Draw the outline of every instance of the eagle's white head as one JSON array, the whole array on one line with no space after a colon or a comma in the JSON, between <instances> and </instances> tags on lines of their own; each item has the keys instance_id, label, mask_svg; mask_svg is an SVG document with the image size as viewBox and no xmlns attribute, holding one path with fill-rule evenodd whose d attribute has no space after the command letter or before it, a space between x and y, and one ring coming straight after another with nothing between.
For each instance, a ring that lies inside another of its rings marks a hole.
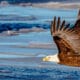
<instances>
[{"instance_id":1,"label":"eagle's white head","mask_svg":"<svg viewBox=\"0 0 80 80\"><path fill-rule=\"evenodd\" d=\"M43 61L47 61L59 63L60 62L58 56L58 54L54 54L56 55L50 55L43 58Z\"/></svg>"}]
</instances>

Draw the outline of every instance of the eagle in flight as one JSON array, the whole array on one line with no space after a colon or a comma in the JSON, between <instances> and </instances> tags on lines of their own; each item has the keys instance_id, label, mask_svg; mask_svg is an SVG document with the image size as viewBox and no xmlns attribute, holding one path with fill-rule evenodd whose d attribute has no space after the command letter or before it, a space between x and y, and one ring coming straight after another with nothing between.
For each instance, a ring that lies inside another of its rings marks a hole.
<instances>
[{"instance_id":1,"label":"eagle in flight","mask_svg":"<svg viewBox=\"0 0 80 80\"><path fill-rule=\"evenodd\" d=\"M62 64L70 66L75 66L80 67L80 11L79 9L78 18L73 26L71 28L70 24L66 24L64 19L61 23L60 17L56 18L55 16L54 19L51 24L51 28L50 31L53 39L57 46L58 50L58 54L56 55L46 56L48 57L43 58L43 61L54 61L52 62L56 61L60 64Z\"/></svg>"}]
</instances>

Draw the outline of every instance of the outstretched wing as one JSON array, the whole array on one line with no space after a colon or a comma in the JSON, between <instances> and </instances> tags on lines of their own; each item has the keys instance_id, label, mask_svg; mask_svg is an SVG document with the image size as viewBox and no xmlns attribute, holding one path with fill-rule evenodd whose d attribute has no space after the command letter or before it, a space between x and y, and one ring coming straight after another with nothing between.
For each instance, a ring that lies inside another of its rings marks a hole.
<instances>
[{"instance_id":1,"label":"outstretched wing","mask_svg":"<svg viewBox=\"0 0 80 80\"><path fill-rule=\"evenodd\" d=\"M77 20L74 26L74 30L76 31L79 36L80 36L80 10L79 10L77 18Z\"/></svg>"},{"instance_id":2,"label":"outstretched wing","mask_svg":"<svg viewBox=\"0 0 80 80\"><path fill-rule=\"evenodd\" d=\"M59 53L63 52L64 53L68 53L69 52L71 54L76 55L80 55L80 31L79 33L80 29L80 25L79 27L80 23L80 20L77 20L73 28L72 26L70 29L70 24L65 25L67 24L65 24L65 20L61 23L60 17L58 17L58 20L55 16L54 19L51 24L51 34L58 48Z\"/></svg>"}]
</instances>

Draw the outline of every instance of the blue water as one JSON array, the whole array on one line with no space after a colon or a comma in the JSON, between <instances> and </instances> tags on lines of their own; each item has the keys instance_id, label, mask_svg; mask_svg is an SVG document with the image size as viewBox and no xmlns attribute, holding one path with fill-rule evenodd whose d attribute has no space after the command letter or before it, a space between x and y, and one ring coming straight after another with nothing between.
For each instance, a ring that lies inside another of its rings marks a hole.
<instances>
[{"instance_id":1,"label":"blue water","mask_svg":"<svg viewBox=\"0 0 80 80\"><path fill-rule=\"evenodd\" d=\"M73 67L61 65L56 63L48 62L44 62L43 63L42 58L48 55L53 55L57 53L58 53L55 43L54 43L49 30L48 28L46 31L40 32L21 33L18 35L10 36L0 35L0 80L80 80L80 67ZM0 21L2 23L20 23L18 22L24 23L26 22L30 24L34 23L38 23L41 24L48 20L52 20L52 17L55 16L61 16L62 19L66 19L68 21L75 21L77 14L76 14L78 10L72 9L74 10L60 10L46 9L30 7L8 6L6 7L0 7L0 14L11 15L27 16L31 16L33 15L37 17L38 18L37 20L29 21Z\"/></svg>"},{"instance_id":2,"label":"blue water","mask_svg":"<svg viewBox=\"0 0 80 80\"><path fill-rule=\"evenodd\" d=\"M26 34L22 34L15 36L6 36L6 41L4 36L0 37L0 80L54 80L52 79L57 80L80 80L80 68L78 67L73 67L61 65L56 63L48 62L44 62L43 63L42 58L48 55L52 55L58 52L57 51L57 50L50 35L50 32L48 31L44 32L39 32L41 33L37 32L36 35L35 32ZM37 44L35 43L39 44L43 43L42 44L46 43L44 44L51 44L49 43L53 44L52 48L46 48L48 49L42 48L30 48L29 45L33 44L31 43ZM40 35L40 39L39 37ZM14 37L14 41L13 39ZM23 36L25 37L22 37ZM35 39L34 37L35 36ZM44 40L41 40L42 39Z\"/></svg>"},{"instance_id":3,"label":"blue water","mask_svg":"<svg viewBox=\"0 0 80 80\"><path fill-rule=\"evenodd\" d=\"M69 9L47 9L43 8L29 7L14 6L7 6L5 7L0 7L0 32L2 32L8 30L13 30L17 31L21 29L22 28L31 28L35 27L39 28L48 29L50 28L51 21L52 21L54 16L59 17L61 17L61 21L65 19L67 24L68 23L74 24L76 19L77 19L78 10L77 9L73 9L67 10Z\"/></svg>"},{"instance_id":4,"label":"blue water","mask_svg":"<svg viewBox=\"0 0 80 80\"><path fill-rule=\"evenodd\" d=\"M59 16L63 19L66 19L68 21L74 21L75 20L77 16L78 10L74 9L69 9L71 10L65 9L49 9L41 8L31 7L27 7L13 6L8 6L6 7L0 7L0 15L10 15L21 16L25 16L25 17L29 16L29 17L33 16L37 18L37 20L35 20L27 21L29 20L25 21L17 21L20 23L26 23L24 22L29 23L40 23L38 22L42 23L46 21L52 20L54 16L60 17ZM11 23L15 22L16 23L18 22L16 21L0 21L2 23L7 23L5 22Z\"/></svg>"},{"instance_id":5,"label":"blue water","mask_svg":"<svg viewBox=\"0 0 80 80\"><path fill-rule=\"evenodd\" d=\"M56 46L50 44L53 44L52 38L51 38L49 30L45 31L47 32L35 32L22 34L15 36L0 36L0 53L3 53L1 54L5 53L6 55L6 53L12 55L10 54L15 55L20 55L18 54L23 55L28 56L26 55L33 56L34 55L35 57L38 53L38 55L42 54L47 55L45 54L50 54L54 53L52 52L57 53L56 48ZM39 47L41 45L48 45L48 44L52 46L51 48ZM36 45L37 43L38 47L37 49ZM30 46L32 47L29 47Z\"/></svg>"},{"instance_id":6,"label":"blue water","mask_svg":"<svg viewBox=\"0 0 80 80\"><path fill-rule=\"evenodd\" d=\"M58 65L53 65L55 64L49 66L52 66L50 67L45 68L47 67L17 67L13 66L15 67L9 66L1 66L0 69L0 77L1 79L0 80L54 80L52 79L57 80L80 80L80 68L74 68ZM48 65L50 64L46 64L46 66Z\"/></svg>"}]
</instances>

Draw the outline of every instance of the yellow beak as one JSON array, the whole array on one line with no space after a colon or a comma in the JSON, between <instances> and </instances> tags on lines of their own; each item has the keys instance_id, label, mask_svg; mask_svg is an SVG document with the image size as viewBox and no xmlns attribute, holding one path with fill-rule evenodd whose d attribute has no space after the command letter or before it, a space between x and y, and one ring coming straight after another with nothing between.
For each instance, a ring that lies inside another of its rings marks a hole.
<instances>
[{"instance_id":1,"label":"yellow beak","mask_svg":"<svg viewBox=\"0 0 80 80\"><path fill-rule=\"evenodd\" d=\"M45 57L41 60L45 61L49 61L49 58L47 57Z\"/></svg>"}]
</instances>

